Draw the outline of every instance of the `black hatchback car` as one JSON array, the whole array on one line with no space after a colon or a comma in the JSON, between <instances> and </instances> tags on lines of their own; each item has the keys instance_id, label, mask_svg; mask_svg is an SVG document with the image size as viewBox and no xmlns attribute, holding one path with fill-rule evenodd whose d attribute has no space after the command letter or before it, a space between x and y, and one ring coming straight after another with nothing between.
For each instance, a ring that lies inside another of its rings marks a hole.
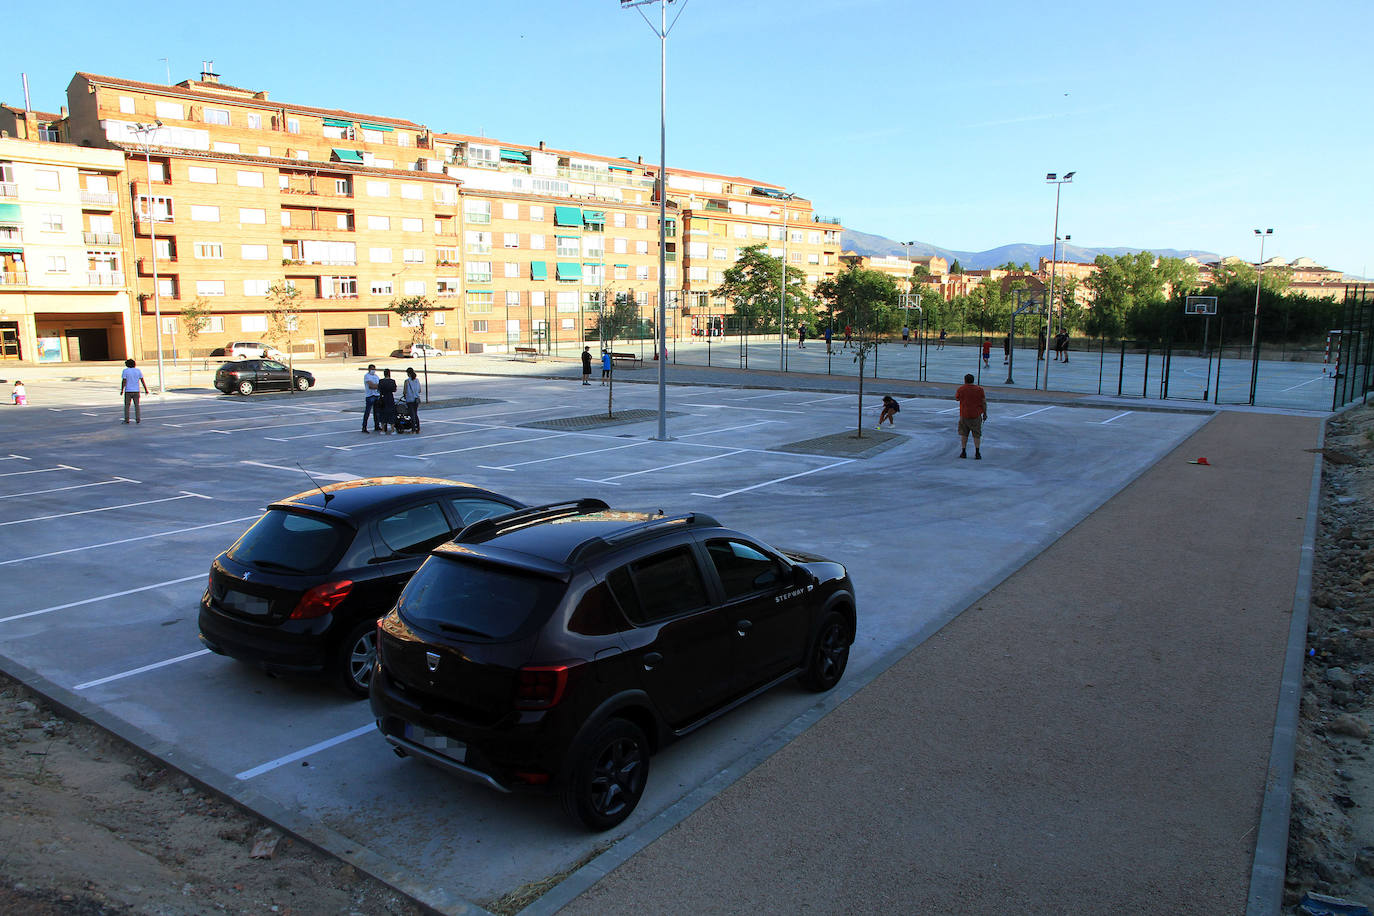
<instances>
[{"instance_id":1,"label":"black hatchback car","mask_svg":"<svg viewBox=\"0 0 1374 916\"><path fill-rule=\"evenodd\" d=\"M315 385L315 376L306 370L292 370L279 361L263 358L238 360L224 363L217 371L214 380L214 387L226 394L236 393L247 396L255 391L286 390L294 386L297 390L306 391Z\"/></svg>"},{"instance_id":2,"label":"black hatchback car","mask_svg":"<svg viewBox=\"0 0 1374 916\"><path fill-rule=\"evenodd\" d=\"M275 503L230 547L213 561L199 611L200 640L212 651L256 665L272 674L325 673L354 696L365 697L374 662L376 621L392 607L401 590L431 550L470 523L520 507L522 503L492 491L452 481L421 477L364 478L305 491Z\"/></svg>"},{"instance_id":3,"label":"black hatchback car","mask_svg":"<svg viewBox=\"0 0 1374 916\"><path fill-rule=\"evenodd\" d=\"M378 665L371 682L371 706L379 728L400 756L415 755L503 791L532 786L557 790L570 813L594 830L610 829L631 814L645 789L651 753L792 677L816 692L831 689L845 670L856 628L855 591L842 564L776 549L700 514L667 517L612 511L599 499L527 509L477 523L431 553L378 627Z\"/></svg>"}]
</instances>

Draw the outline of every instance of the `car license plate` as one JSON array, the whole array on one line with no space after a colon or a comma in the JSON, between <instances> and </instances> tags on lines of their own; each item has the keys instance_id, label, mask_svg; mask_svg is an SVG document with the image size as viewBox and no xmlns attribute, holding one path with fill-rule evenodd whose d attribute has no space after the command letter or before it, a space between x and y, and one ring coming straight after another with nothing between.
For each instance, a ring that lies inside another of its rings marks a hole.
<instances>
[{"instance_id":1,"label":"car license plate","mask_svg":"<svg viewBox=\"0 0 1374 916\"><path fill-rule=\"evenodd\" d=\"M269 602L267 598L251 595L230 589L226 591L222 602L226 608L242 614L254 616L266 616L269 612Z\"/></svg>"},{"instance_id":2,"label":"car license plate","mask_svg":"<svg viewBox=\"0 0 1374 916\"><path fill-rule=\"evenodd\" d=\"M464 762L466 755L466 742L459 741L410 723L406 723L404 729L404 736L415 743L444 755L458 762Z\"/></svg>"}]
</instances>

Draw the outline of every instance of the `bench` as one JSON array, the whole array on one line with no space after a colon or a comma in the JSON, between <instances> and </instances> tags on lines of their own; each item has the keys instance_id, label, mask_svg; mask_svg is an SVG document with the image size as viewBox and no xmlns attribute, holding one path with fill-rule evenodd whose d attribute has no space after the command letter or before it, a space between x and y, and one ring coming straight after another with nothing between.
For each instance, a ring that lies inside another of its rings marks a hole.
<instances>
[{"instance_id":1,"label":"bench","mask_svg":"<svg viewBox=\"0 0 1374 916\"><path fill-rule=\"evenodd\" d=\"M612 352L611 355L613 363L616 367L642 368L642 358L632 353L622 352Z\"/></svg>"},{"instance_id":2,"label":"bench","mask_svg":"<svg viewBox=\"0 0 1374 916\"><path fill-rule=\"evenodd\" d=\"M514 346L515 359L527 358L532 361L536 361L539 353L538 348L523 346Z\"/></svg>"}]
</instances>

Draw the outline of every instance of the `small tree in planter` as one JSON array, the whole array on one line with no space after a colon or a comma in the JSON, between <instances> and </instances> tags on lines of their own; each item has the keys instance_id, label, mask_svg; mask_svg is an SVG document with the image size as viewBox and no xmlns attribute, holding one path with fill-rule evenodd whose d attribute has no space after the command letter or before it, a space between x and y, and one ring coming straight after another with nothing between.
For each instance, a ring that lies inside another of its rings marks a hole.
<instances>
[{"instance_id":1,"label":"small tree in planter","mask_svg":"<svg viewBox=\"0 0 1374 916\"><path fill-rule=\"evenodd\" d=\"M879 330L886 323L890 322L896 313L899 299L898 289L891 277L875 271L851 267L836 277L821 281L816 288L817 296L828 302L832 314L838 313L843 322L852 326L856 332L854 347L859 379L859 410L856 438L863 438L863 402L865 365L869 355L876 351Z\"/></svg>"},{"instance_id":2,"label":"small tree in planter","mask_svg":"<svg viewBox=\"0 0 1374 916\"><path fill-rule=\"evenodd\" d=\"M289 391L294 394L296 389L294 371L294 336L298 329L301 292L295 286L285 281L271 285L267 292L267 298L270 305L268 312L268 336L275 342L285 340L289 373L291 380Z\"/></svg>"},{"instance_id":3,"label":"small tree in planter","mask_svg":"<svg viewBox=\"0 0 1374 916\"><path fill-rule=\"evenodd\" d=\"M390 304L390 310L397 314L402 326L410 329L412 349L417 343L424 343L427 320L430 314L435 308L433 301L422 295L393 298ZM425 401L428 402L427 348L422 350L423 372L425 379Z\"/></svg>"},{"instance_id":4,"label":"small tree in planter","mask_svg":"<svg viewBox=\"0 0 1374 916\"><path fill-rule=\"evenodd\" d=\"M188 306L181 310L180 316L186 332L188 351L188 388L191 384L195 344L200 335L209 324L211 316L207 301L204 297L197 296Z\"/></svg>"}]
</instances>

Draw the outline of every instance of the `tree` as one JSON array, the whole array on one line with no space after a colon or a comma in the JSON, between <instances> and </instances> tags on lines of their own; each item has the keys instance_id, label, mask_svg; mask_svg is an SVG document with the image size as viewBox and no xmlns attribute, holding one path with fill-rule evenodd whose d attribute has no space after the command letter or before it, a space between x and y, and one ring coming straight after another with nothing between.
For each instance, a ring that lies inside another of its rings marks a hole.
<instances>
[{"instance_id":1,"label":"tree","mask_svg":"<svg viewBox=\"0 0 1374 916\"><path fill-rule=\"evenodd\" d=\"M897 285L890 276L875 271L851 267L835 277L822 280L816 287L817 295L828 304L832 314L854 329L855 360L859 370L859 405L857 437L863 438L863 403L864 371L867 355L877 347L879 331L901 320L900 297Z\"/></svg>"},{"instance_id":2,"label":"tree","mask_svg":"<svg viewBox=\"0 0 1374 916\"><path fill-rule=\"evenodd\" d=\"M951 264L949 270L951 275L961 275L964 273L964 269L957 258Z\"/></svg>"},{"instance_id":3,"label":"tree","mask_svg":"<svg viewBox=\"0 0 1374 916\"><path fill-rule=\"evenodd\" d=\"M787 327L795 327L799 321L814 322L816 301L805 293L805 275L799 268L787 267L784 272L782 260L767 254L763 243L744 248L735 263L725 271L723 282L710 292L713 297L722 297L731 302L746 331L777 331L780 306L783 313L782 318ZM786 299L784 304L781 291L784 273L786 280Z\"/></svg>"},{"instance_id":4,"label":"tree","mask_svg":"<svg viewBox=\"0 0 1374 916\"><path fill-rule=\"evenodd\" d=\"M409 329L411 333L411 345L425 342L425 334L428 317L435 309L434 301L421 294L403 297L392 298L388 308L398 316L401 326Z\"/></svg>"},{"instance_id":5,"label":"tree","mask_svg":"<svg viewBox=\"0 0 1374 916\"><path fill-rule=\"evenodd\" d=\"M186 331L188 354L188 387L191 383L191 372L193 361L195 344L200 335L209 324L211 315L207 300L203 297L197 296L190 305L181 310L180 316Z\"/></svg>"},{"instance_id":6,"label":"tree","mask_svg":"<svg viewBox=\"0 0 1374 916\"><path fill-rule=\"evenodd\" d=\"M285 280L269 287L267 294L269 305L267 316L268 320L268 335L274 342L285 340L289 373L293 383L288 390L294 394L294 335L298 329L298 319L301 308L300 302L301 292L290 282Z\"/></svg>"},{"instance_id":7,"label":"tree","mask_svg":"<svg viewBox=\"0 0 1374 916\"><path fill-rule=\"evenodd\" d=\"M599 294L601 304L596 323L599 339L606 345L618 338L628 336L627 332L640 329L640 313L639 306L631 292L617 292L608 288ZM609 302L610 308L605 304Z\"/></svg>"}]
</instances>

